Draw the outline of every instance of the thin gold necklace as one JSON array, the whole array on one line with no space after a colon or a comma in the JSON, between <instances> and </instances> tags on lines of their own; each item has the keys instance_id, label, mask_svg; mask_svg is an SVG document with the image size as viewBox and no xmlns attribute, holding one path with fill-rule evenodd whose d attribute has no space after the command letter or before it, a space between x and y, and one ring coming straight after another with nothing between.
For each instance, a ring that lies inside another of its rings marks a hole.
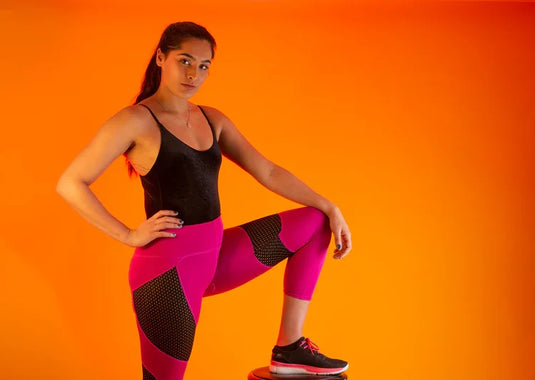
<instances>
[{"instance_id":1,"label":"thin gold necklace","mask_svg":"<svg viewBox=\"0 0 535 380\"><path fill-rule=\"evenodd\" d=\"M186 123L186 127L190 129L191 129L191 126L189 125L190 115L190 107L188 103L188 117ZM170 112L157 100L159 99L155 98L156 102L167 112ZM182 118L178 117L180 120L185 121Z\"/></svg>"}]
</instances>

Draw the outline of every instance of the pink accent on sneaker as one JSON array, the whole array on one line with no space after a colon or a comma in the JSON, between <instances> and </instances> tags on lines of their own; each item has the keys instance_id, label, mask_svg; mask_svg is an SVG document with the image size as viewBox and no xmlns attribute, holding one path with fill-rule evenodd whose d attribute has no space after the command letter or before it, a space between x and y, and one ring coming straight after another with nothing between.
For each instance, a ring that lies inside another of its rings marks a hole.
<instances>
[{"instance_id":1,"label":"pink accent on sneaker","mask_svg":"<svg viewBox=\"0 0 535 380\"><path fill-rule=\"evenodd\" d=\"M293 364L277 362L272 360L271 363L270 370L272 373L287 374L297 373L314 374L336 374L340 373L344 371L348 368L348 364L344 367L338 368L322 368L300 364Z\"/></svg>"},{"instance_id":2,"label":"pink accent on sneaker","mask_svg":"<svg viewBox=\"0 0 535 380\"><path fill-rule=\"evenodd\" d=\"M313 355L314 353L319 351L319 346L312 342L309 338L305 338L300 344L300 347L302 347L306 349L308 348L311 352Z\"/></svg>"}]
</instances>

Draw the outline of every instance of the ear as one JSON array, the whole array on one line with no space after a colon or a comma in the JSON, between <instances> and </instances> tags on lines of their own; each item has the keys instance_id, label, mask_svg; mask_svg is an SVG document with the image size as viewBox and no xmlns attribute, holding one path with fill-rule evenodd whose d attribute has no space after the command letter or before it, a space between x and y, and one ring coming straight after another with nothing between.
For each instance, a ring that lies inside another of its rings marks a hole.
<instances>
[{"instance_id":1,"label":"ear","mask_svg":"<svg viewBox=\"0 0 535 380\"><path fill-rule=\"evenodd\" d=\"M162 52L158 46L156 53L156 58L155 56L156 62L156 64L159 66L161 66L161 62L162 64L165 58L164 54Z\"/></svg>"}]
</instances>

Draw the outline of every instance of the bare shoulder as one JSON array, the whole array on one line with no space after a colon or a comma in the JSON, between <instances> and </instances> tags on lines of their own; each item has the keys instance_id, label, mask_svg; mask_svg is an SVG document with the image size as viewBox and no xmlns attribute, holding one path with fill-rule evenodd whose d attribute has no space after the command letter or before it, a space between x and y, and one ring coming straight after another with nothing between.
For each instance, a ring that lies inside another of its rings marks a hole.
<instances>
[{"instance_id":1,"label":"bare shoulder","mask_svg":"<svg viewBox=\"0 0 535 380\"><path fill-rule=\"evenodd\" d=\"M99 134L113 135L117 139L127 144L126 152L142 140L155 133L154 128L154 121L149 111L144 107L138 104L134 104L123 107L104 122L100 129Z\"/></svg>"},{"instance_id":2,"label":"bare shoulder","mask_svg":"<svg viewBox=\"0 0 535 380\"><path fill-rule=\"evenodd\" d=\"M121 109L108 119L109 122L118 129L130 130L135 135L148 131L153 125L153 120L149 111L144 107L138 104L127 106Z\"/></svg>"},{"instance_id":3,"label":"bare shoulder","mask_svg":"<svg viewBox=\"0 0 535 380\"><path fill-rule=\"evenodd\" d=\"M139 105L131 105L121 109L104 121L91 140L74 159L62 175L62 178L74 178L88 184L92 184L104 170L118 157L128 151L139 142L151 127L150 120L150 113L146 110L145 114Z\"/></svg>"},{"instance_id":4,"label":"bare shoulder","mask_svg":"<svg viewBox=\"0 0 535 380\"><path fill-rule=\"evenodd\" d=\"M201 106L207 115L212 121L219 135L218 143L223 155L235 163L249 173L261 183L266 184L274 165L273 163L264 156L251 144L230 119L222 112L214 107L206 106Z\"/></svg>"},{"instance_id":5,"label":"bare shoulder","mask_svg":"<svg viewBox=\"0 0 535 380\"><path fill-rule=\"evenodd\" d=\"M201 104L197 105L202 108L203 111L208 114L215 117L215 120L218 120L222 118L226 118L226 114L225 116L224 113L218 109L212 106L204 105L199 105Z\"/></svg>"},{"instance_id":6,"label":"bare shoulder","mask_svg":"<svg viewBox=\"0 0 535 380\"><path fill-rule=\"evenodd\" d=\"M220 110L214 107L206 105L198 105L206 114L216 131L217 135L219 135L223 127L227 124L232 123L230 119Z\"/></svg>"}]
</instances>

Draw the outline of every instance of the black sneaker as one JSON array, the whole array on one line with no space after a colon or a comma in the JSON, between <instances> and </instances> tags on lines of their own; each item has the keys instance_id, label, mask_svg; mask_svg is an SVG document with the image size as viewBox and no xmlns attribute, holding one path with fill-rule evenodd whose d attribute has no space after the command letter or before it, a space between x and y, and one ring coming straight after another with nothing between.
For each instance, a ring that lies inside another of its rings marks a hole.
<instances>
[{"instance_id":1,"label":"black sneaker","mask_svg":"<svg viewBox=\"0 0 535 380\"><path fill-rule=\"evenodd\" d=\"M304 374L325 375L338 374L344 372L349 366L347 362L342 360L334 359L329 358L319 352L319 347L307 338L301 337L298 341L288 346L281 347L276 345L272 351L271 364L269 368L271 373L287 375L298 374Z\"/></svg>"}]
</instances>

